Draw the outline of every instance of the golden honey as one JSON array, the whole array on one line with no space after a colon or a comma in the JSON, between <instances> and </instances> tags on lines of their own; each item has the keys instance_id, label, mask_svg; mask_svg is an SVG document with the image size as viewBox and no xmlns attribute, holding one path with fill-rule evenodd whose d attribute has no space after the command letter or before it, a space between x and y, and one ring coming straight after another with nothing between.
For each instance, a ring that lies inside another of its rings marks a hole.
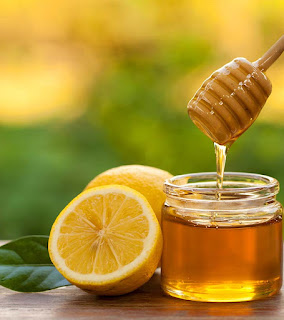
<instances>
[{"instance_id":1,"label":"golden honey","mask_svg":"<svg viewBox=\"0 0 284 320\"><path fill-rule=\"evenodd\" d=\"M184 299L202 301L247 301L267 297L279 292L282 282L282 207L276 200L276 195L278 191L278 182L274 179L266 176L250 174L231 173L225 174L224 179L223 189L216 189L216 173L205 173L173 177L165 183L165 191L167 195L167 199L163 209L162 224L164 243L162 262L162 288L169 295ZM222 195L216 198L217 193Z\"/></svg>"}]
</instances>

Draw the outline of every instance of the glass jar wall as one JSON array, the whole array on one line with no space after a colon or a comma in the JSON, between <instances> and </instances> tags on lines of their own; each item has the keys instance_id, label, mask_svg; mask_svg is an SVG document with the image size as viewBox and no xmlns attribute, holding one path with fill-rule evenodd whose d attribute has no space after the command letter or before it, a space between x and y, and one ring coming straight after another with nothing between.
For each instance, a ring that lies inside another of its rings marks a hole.
<instances>
[{"instance_id":1,"label":"glass jar wall","mask_svg":"<svg viewBox=\"0 0 284 320\"><path fill-rule=\"evenodd\" d=\"M280 290L282 283L282 205L275 199L280 187L277 180L264 175L241 173L225 173L223 189L216 189L216 173L201 173L173 177L165 182L164 188L167 198L163 208L162 219L162 224L164 243L162 262L162 288L169 295L184 299L202 301L245 301L263 298L275 294Z\"/></svg>"}]
</instances>

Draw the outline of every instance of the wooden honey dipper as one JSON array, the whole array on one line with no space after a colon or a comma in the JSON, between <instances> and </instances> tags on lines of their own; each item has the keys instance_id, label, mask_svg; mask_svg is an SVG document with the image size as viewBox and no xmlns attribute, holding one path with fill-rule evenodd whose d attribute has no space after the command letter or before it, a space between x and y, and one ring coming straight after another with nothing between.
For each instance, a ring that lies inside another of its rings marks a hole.
<instances>
[{"instance_id":1,"label":"wooden honey dipper","mask_svg":"<svg viewBox=\"0 0 284 320\"><path fill-rule=\"evenodd\" d=\"M207 79L189 102L188 107L188 113L195 125L199 128L212 140L220 145L225 145L229 146L244 132L249 128L256 119L269 96L272 90L272 86L270 81L263 72L264 72L277 60L284 50L284 36L282 36L261 58L252 63L244 58L237 58L216 71Z\"/></svg>"}]
</instances>

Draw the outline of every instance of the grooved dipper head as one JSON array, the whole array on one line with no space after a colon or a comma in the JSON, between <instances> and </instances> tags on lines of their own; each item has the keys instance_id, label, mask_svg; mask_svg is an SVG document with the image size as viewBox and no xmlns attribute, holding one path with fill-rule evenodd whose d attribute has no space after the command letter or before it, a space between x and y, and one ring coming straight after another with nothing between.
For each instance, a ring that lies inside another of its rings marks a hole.
<instances>
[{"instance_id":1,"label":"grooved dipper head","mask_svg":"<svg viewBox=\"0 0 284 320\"><path fill-rule=\"evenodd\" d=\"M269 96L272 90L272 86L270 81L263 72L262 72L250 62L244 58L237 58L216 71L205 81L188 104L188 113L195 125L199 128L212 140L222 145L233 143L243 132L247 130L256 119Z\"/></svg>"}]
</instances>

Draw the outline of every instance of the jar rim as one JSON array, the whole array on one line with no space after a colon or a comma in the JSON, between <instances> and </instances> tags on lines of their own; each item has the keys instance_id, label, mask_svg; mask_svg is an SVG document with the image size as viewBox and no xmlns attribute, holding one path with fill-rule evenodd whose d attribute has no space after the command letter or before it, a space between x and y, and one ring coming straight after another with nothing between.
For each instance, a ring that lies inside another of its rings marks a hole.
<instances>
[{"instance_id":1,"label":"jar rim","mask_svg":"<svg viewBox=\"0 0 284 320\"><path fill-rule=\"evenodd\" d=\"M216 194L218 193L224 201L229 197L227 200L237 200L241 198L251 199L275 196L279 191L279 183L275 178L265 175L252 173L236 172L226 172L224 175L224 188L216 188L217 174L216 172L203 172L201 173L194 173L175 176L169 179L164 182L164 192L168 195L182 197L185 195L201 195L205 197L199 200L208 200L212 198L212 200L216 199Z\"/></svg>"}]
</instances>

